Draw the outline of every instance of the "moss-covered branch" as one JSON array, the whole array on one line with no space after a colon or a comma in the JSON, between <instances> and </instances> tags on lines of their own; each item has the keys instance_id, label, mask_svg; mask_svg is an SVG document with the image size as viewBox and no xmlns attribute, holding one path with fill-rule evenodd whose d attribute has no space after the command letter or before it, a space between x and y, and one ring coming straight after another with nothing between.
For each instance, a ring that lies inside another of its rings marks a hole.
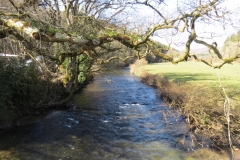
<instances>
[{"instance_id":1,"label":"moss-covered branch","mask_svg":"<svg viewBox=\"0 0 240 160\"><path fill-rule=\"evenodd\" d=\"M64 32L58 29L53 28L51 27L47 27L45 28L41 25L39 25L35 23L31 23L18 19L9 18L11 19L4 18L6 19L0 19L0 25L8 27L17 32L21 32L34 39L43 41L48 42L68 42L68 43L77 45L86 49L91 49L98 46L102 45L102 44L111 42L115 40L130 48L135 48L139 45L130 36L122 34L110 35L101 36L98 38L92 39L88 39L84 37L81 35L76 35ZM2 31L2 35L4 35Z\"/></svg>"},{"instance_id":2,"label":"moss-covered branch","mask_svg":"<svg viewBox=\"0 0 240 160\"><path fill-rule=\"evenodd\" d=\"M226 64L232 63L233 62L237 59L240 58L240 55L236 55L229 58L225 58L221 59L224 61L219 64L215 64L217 65L211 63L209 60L209 62L203 59L202 59L196 55L194 54L192 55L190 56L193 56L195 60L202 62L207 65L214 68L214 69L216 68L220 69L222 67Z\"/></svg>"},{"instance_id":3,"label":"moss-covered branch","mask_svg":"<svg viewBox=\"0 0 240 160\"><path fill-rule=\"evenodd\" d=\"M213 52L219 57L217 58L222 59L223 58L216 46L212 45L209 44L204 41L199 40L196 38L193 40L197 43L202 44L205 46L209 48L209 50L215 51Z\"/></svg>"},{"instance_id":4,"label":"moss-covered branch","mask_svg":"<svg viewBox=\"0 0 240 160\"><path fill-rule=\"evenodd\" d=\"M156 31L164 29L174 29L182 32L187 30L190 34L186 42L185 47L185 52L181 55L177 57L170 56L165 54L161 53L161 48L154 47L154 49L150 49L155 55L160 57L163 59L170 61L175 64L188 59L191 46L193 41L200 44L206 46L215 53L218 57L220 59L227 63L232 60L224 60L222 56L216 47L207 43L204 41L197 39L197 34L195 30L195 24L197 19L206 15L211 11L213 6L217 4L218 0L212 0L205 4L196 7L187 13L182 13L177 17L172 19L168 19L160 12L153 5L147 4L146 5L156 11L161 18L163 19L162 23L156 24L148 30L146 34L142 36L131 36L131 34L126 34L121 31L117 32L110 28L102 27L104 35L100 36L96 36L90 38L83 34L77 34L81 32L72 33L71 31L67 32L58 28L47 25L40 22L37 22L28 17L28 20L23 20L19 18L15 15L9 15L9 14L0 12L3 17L0 20L0 25L6 28L0 30L0 38L5 38L7 34L11 34L19 40L24 41L24 39L16 34L12 34L10 30L16 33L24 33L25 36L32 38L36 40L47 42L56 42L60 43L65 42L69 43L71 45L77 45L79 49L83 49L88 56L92 56L98 59L98 54L96 54L96 48L99 47L108 51L112 51L103 47L105 43L110 43L116 41L129 48L139 51L143 49L145 44L153 45L155 43L150 41L150 37ZM70 13L69 9L73 6L73 1L69 1L68 6L66 6L66 12ZM119 59L119 56L114 56L109 59ZM179 25L182 22L183 26ZM90 52L95 53L90 55ZM110 60L106 60L107 63ZM16 8L16 6L12 5Z\"/></svg>"}]
</instances>

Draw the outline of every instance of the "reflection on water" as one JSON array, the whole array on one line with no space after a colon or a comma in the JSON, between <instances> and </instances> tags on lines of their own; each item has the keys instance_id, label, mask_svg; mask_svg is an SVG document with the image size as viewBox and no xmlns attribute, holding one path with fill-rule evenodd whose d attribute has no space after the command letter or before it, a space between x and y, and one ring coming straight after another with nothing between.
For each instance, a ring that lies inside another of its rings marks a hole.
<instances>
[{"instance_id":1,"label":"reflection on water","mask_svg":"<svg viewBox=\"0 0 240 160\"><path fill-rule=\"evenodd\" d=\"M196 150L199 146L191 141L194 137L189 133L183 117L169 111L156 94L154 89L141 83L139 79L128 74L128 70L124 70L122 75L111 75L111 84L106 79L106 75L98 76L93 83L89 85L80 93L73 98L77 106L67 111L55 111L46 116L46 117L28 125L11 130L0 135L0 159L46 160L63 160L67 159L82 160L104 160L111 160L115 159L120 160L163 160L218 159L230 159L225 155L219 155L205 148Z\"/></svg>"}]
</instances>

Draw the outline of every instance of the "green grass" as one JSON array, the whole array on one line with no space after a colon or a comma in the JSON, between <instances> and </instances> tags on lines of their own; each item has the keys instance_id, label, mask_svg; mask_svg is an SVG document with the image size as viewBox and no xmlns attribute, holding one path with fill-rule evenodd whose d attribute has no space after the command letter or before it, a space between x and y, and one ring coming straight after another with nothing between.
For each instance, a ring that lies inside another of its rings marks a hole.
<instances>
[{"instance_id":1,"label":"green grass","mask_svg":"<svg viewBox=\"0 0 240 160\"><path fill-rule=\"evenodd\" d=\"M220 69L214 69L200 62L182 62L176 65L166 62L168 63L161 63L149 64L143 67L149 73L154 74L163 75L168 78L168 79L177 83L182 83L189 82L198 85L203 85L211 87L218 87L220 83L228 90L239 90L240 88L240 63L234 63L233 65L229 64L227 64ZM220 82L218 76L218 74L220 77Z\"/></svg>"}]
</instances>

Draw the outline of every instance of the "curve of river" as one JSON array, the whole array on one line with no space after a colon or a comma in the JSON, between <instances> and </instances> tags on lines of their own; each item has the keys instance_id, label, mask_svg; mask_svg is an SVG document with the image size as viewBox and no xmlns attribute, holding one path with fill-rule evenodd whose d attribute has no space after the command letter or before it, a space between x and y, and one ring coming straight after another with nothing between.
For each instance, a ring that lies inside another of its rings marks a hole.
<instances>
[{"instance_id":1,"label":"curve of river","mask_svg":"<svg viewBox=\"0 0 240 160\"><path fill-rule=\"evenodd\" d=\"M159 97L154 89L141 83L138 78L130 75L128 69L124 69L120 75L102 75L95 78L94 82L90 84L80 93L74 96L75 105L70 110L64 111L54 111L44 117L40 117L28 124L5 132L0 135L0 159L23 160L121 160L174 160L207 159L230 159L225 155L220 155L213 152L206 148L196 149L200 146L191 141L194 137L188 131L188 127L182 117L167 108Z\"/></svg>"}]
</instances>

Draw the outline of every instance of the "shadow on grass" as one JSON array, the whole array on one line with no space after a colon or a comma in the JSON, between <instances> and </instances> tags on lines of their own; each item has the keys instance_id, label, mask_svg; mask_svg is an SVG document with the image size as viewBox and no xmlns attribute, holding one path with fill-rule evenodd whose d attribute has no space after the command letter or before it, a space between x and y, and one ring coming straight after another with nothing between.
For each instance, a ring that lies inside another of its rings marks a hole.
<instances>
[{"instance_id":1,"label":"shadow on grass","mask_svg":"<svg viewBox=\"0 0 240 160\"><path fill-rule=\"evenodd\" d=\"M198 73L200 74L194 73L196 74L182 73L165 73L164 76L169 79L176 83L178 83L195 82L211 81L215 81L217 80L217 76L216 78L214 77L210 74L206 74Z\"/></svg>"}]
</instances>

